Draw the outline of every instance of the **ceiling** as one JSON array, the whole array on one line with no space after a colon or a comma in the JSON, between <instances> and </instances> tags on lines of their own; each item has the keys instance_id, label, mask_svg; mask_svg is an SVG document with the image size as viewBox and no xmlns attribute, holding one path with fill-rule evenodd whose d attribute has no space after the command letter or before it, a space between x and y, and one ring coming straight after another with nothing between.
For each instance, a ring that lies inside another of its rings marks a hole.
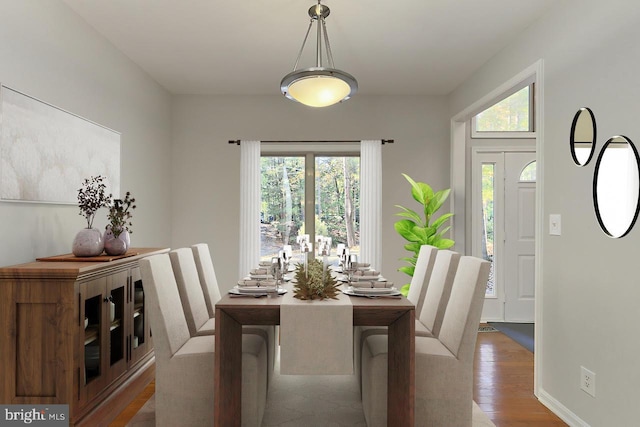
<instances>
[{"instance_id":1,"label":"ceiling","mask_svg":"<svg viewBox=\"0 0 640 427\"><path fill-rule=\"evenodd\" d=\"M279 94L280 79L292 70L309 22L307 11L315 0L62 0L108 40L172 94L235 94L258 95ZM558 0L323 0L332 11L326 22L335 66L355 76L359 84L359 93L381 95L447 95L553 5ZM302 69L314 65L315 34L311 33L301 64Z\"/></svg>"}]
</instances>

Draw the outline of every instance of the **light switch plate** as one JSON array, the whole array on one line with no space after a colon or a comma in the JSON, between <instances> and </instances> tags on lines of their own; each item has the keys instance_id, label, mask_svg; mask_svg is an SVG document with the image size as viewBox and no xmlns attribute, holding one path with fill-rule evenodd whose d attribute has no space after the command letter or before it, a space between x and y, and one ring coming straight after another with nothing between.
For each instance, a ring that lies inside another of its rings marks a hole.
<instances>
[{"instance_id":1,"label":"light switch plate","mask_svg":"<svg viewBox=\"0 0 640 427\"><path fill-rule=\"evenodd\" d=\"M561 215L559 214L550 214L549 219L549 234L552 235L557 235L557 236L561 235Z\"/></svg>"}]
</instances>

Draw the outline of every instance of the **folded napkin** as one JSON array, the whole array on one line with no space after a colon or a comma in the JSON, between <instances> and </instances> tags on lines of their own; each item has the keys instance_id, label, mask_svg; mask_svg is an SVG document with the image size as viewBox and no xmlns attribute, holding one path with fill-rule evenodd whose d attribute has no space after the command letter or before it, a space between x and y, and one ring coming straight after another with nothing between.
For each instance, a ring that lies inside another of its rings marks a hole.
<instances>
[{"instance_id":1,"label":"folded napkin","mask_svg":"<svg viewBox=\"0 0 640 427\"><path fill-rule=\"evenodd\" d=\"M354 287L355 288L391 288L393 287L393 283L388 281L367 281L359 280L361 281L354 282L350 282L350 286Z\"/></svg>"},{"instance_id":2,"label":"folded napkin","mask_svg":"<svg viewBox=\"0 0 640 427\"><path fill-rule=\"evenodd\" d=\"M271 261L260 261L259 264L260 267L268 267L272 265Z\"/></svg>"},{"instance_id":3,"label":"folded napkin","mask_svg":"<svg viewBox=\"0 0 640 427\"><path fill-rule=\"evenodd\" d=\"M361 262L355 263L355 265L357 268L368 268L372 265L369 263L359 263Z\"/></svg>"},{"instance_id":4,"label":"folded napkin","mask_svg":"<svg viewBox=\"0 0 640 427\"><path fill-rule=\"evenodd\" d=\"M246 280L241 280L238 282L238 286L241 287L253 286L258 287L263 287L274 286L276 282L272 281L260 280L254 280L244 279Z\"/></svg>"},{"instance_id":5,"label":"folded napkin","mask_svg":"<svg viewBox=\"0 0 640 427\"><path fill-rule=\"evenodd\" d=\"M362 271L360 270L353 273L354 276L369 276L378 277L380 274L380 272L373 270Z\"/></svg>"},{"instance_id":6,"label":"folded napkin","mask_svg":"<svg viewBox=\"0 0 640 427\"><path fill-rule=\"evenodd\" d=\"M251 275L267 275L269 271L267 270L269 269L262 268L258 268L256 269L252 269L250 272Z\"/></svg>"}]
</instances>

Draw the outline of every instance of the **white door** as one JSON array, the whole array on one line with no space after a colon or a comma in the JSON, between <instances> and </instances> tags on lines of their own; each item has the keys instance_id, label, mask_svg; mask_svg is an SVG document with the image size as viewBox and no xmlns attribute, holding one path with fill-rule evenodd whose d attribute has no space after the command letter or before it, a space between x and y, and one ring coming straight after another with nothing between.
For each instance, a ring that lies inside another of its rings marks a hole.
<instances>
[{"instance_id":1,"label":"white door","mask_svg":"<svg viewBox=\"0 0 640 427\"><path fill-rule=\"evenodd\" d=\"M525 152L506 152L505 157L505 204L504 275L505 293L504 320L508 322L534 322L535 286L535 210L536 174L535 153Z\"/></svg>"},{"instance_id":2,"label":"white door","mask_svg":"<svg viewBox=\"0 0 640 427\"><path fill-rule=\"evenodd\" d=\"M534 240L535 220L535 151L498 151L474 150L472 157L472 255L493 261L485 298L482 319L488 321L534 322L534 296L535 271Z\"/></svg>"}]
</instances>

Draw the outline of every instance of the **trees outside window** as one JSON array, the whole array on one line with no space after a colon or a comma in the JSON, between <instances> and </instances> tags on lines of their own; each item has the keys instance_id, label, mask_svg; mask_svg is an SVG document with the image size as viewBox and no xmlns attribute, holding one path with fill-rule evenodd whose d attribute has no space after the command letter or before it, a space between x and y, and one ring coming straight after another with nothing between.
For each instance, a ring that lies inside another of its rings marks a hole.
<instances>
[{"instance_id":1,"label":"trees outside window","mask_svg":"<svg viewBox=\"0 0 640 427\"><path fill-rule=\"evenodd\" d=\"M356 253L359 251L360 158L356 156L307 156L262 156L261 161L261 259L268 259L276 255L285 244L292 245L295 255L297 250L296 237L307 233L310 228L306 223L304 206L307 201L314 204L315 236L331 237L333 249L339 243L343 243ZM315 176L314 185L315 201L312 195L305 193L305 176ZM310 158L314 161L307 165L305 160ZM332 254L335 259L335 250Z\"/></svg>"}]
</instances>

